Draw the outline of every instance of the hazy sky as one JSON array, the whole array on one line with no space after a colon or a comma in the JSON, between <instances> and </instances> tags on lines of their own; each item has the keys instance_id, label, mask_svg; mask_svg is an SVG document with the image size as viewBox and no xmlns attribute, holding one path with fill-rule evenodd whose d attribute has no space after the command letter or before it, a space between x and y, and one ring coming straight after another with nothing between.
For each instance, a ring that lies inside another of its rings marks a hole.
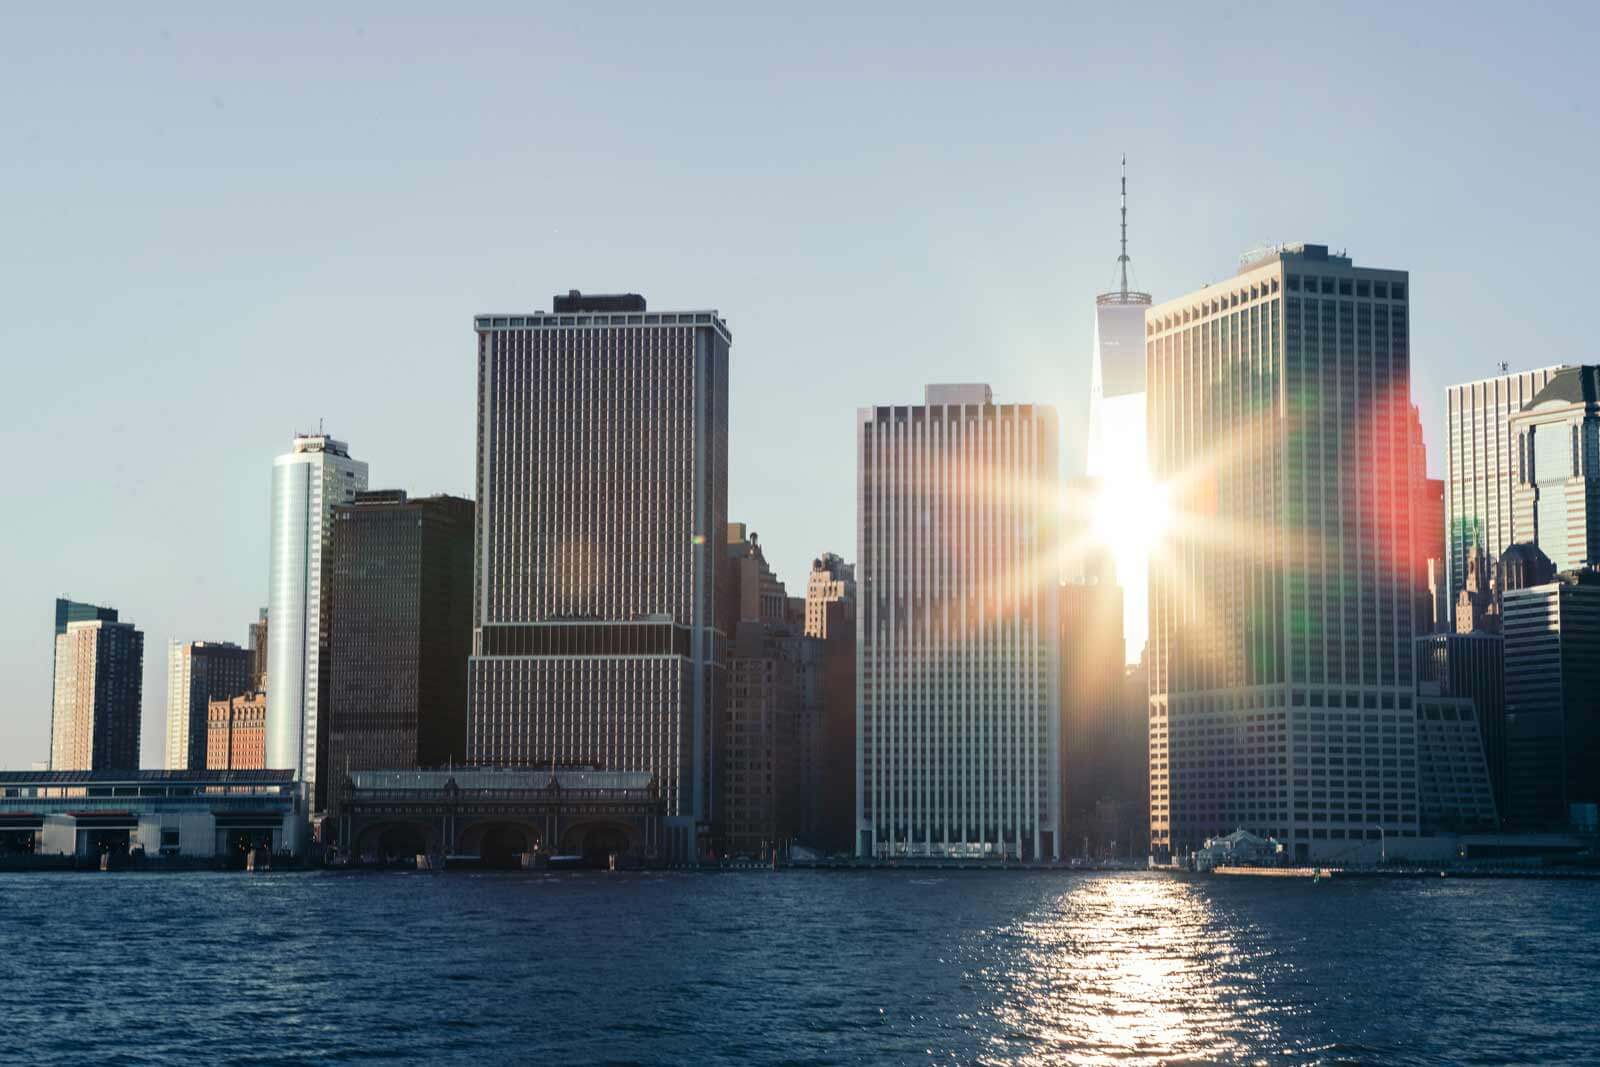
<instances>
[{"instance_id":1,"label":"hazy sky","mask_svg":"<svg viewBox=\"0 0 1600 1067\"><path fill-rule=\"evenodd\" d=\"M656 309L716 307L733 329L730 517L751 524L792 590L822 549L854 556L854 408L917 399L927 380L990 380L999 400L1058 403L1069 470L1080 466L1094 294L1115 280L1117 157L1129 154L1134 280L1162 300L1233 273L1240 251L1266 241L1309 240L1347 249L1358 264L1412 271L1414 384L1438 475L1445 385L1514 367L1587 359L1597 226L1596 17L1583 4L1544 9L1445 5L1111 5L1027 14L852 16L590 16L578 8L454 17L388 4L334 20L179 13L0 20L0 220L0 448L9 461L0 622L0 767L47 757L53 596L113 604L146 632L143 759L160 766L168 639L243 639L266 594L270 460L319 419L370 465L373 486L472 493L474 312L540 309L565 289L643 292Z\"/></svg>"}]
</instances>

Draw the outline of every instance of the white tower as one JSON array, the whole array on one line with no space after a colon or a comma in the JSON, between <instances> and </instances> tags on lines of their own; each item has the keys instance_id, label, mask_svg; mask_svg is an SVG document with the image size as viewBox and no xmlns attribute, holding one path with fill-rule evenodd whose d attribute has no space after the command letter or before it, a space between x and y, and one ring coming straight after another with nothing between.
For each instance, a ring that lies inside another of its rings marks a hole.
<instances>
[{"instance_id":1,"label":"white tower","mask_svg":"<svg viewBox=\"0 0 1600 1067\"><path fill-rule=\"evenodd\" d=\"M320 434L295 437L291 452L275 458L272 483L270 544L268 664L266 763L269 768L294 770L302 787L303 817L325 805L325 798L319 799L318 762L326 727L319 713L326 680L323 672L327 645L330 522L333 506L353 501L355 493L367 489L368 464L350 458L346 444Z\"/></svg>"},{"instance_id":2,"label":"white tower","mask_svg":"<svg viewBox=\"0 0 1600 1067\"><path fill-rule=\"evenodd\" d=\"M1134 508L1150 489L1146 436L1145 311L1152 303L1150 294L1129 290L1127 240L1126 161L1124 156L1121 186L1121 252L1119 256L1120 287L1097 297L1091 385L1087 473L1102 489L1096 507ZM1124 592L1124 626L1127 660L1136 662L1148 635L1148 561L1146 549L1135 542L1114 546L1116 577Z\"/></svg>"}]
</instances>

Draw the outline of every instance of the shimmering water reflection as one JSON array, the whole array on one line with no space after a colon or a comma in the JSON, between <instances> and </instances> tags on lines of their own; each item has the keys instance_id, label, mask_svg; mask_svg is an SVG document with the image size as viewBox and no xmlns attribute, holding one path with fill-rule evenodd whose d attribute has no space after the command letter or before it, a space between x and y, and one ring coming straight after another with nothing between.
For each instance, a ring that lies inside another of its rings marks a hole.
<instances>
[{"instance_id":1,"label":"shimmering water reflection","mask_svg":"<svg viewBox=\"0 0 1600 1067\"><path fill-rule=\"evenodd\" d=\"M1600 951L1595 888L1578 882L1307 882L1081 874L749 873L745 874L373 875L0 875L0 976L6 991L5 1061L63 1064L114 1058L119 1062L745 1063L1595 1063L1600 1033L1592 966Z\"/></svg>"}]
</instances>

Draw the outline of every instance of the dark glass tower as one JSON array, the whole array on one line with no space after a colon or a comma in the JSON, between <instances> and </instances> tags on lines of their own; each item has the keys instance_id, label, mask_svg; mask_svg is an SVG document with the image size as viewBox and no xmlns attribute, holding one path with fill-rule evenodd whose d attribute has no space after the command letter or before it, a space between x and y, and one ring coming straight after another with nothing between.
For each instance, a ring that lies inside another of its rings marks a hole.
<instances>
[{"instance_id":1,"label":"dark glass tower","mask_svg":"<svg viewBox=\"0 0 1600 1067\"><path fill-rule=\"evenodd\" d=\"M339 783L347 771L438 766L466 755L466 670L471 638L473 502L448 495L409 500L403 491L358 492L353 503L334 507L331 538L333 607L330 640L329 777ZM337 805L336 785L329 802Z\"/></svg>"}]
</instances>

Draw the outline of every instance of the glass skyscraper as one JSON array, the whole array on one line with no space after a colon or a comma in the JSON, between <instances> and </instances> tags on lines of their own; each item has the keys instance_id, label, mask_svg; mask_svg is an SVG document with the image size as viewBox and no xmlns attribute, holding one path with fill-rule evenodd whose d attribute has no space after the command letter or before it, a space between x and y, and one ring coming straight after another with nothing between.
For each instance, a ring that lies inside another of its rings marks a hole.
<instances>
[{"instance_id":1,"label":"glass skyscraper","mask_svg":"<svg viewBox=\"0 0 1600 1067\"><path fill-rule=\"evenodd\" d=\"M1418 831L1412 640L1412 516L1407 273L1361 268L1322 245L1272 247L1246 258L1236 276L1148 311L1150 456L1154 478L1175 487L1178 515L1164 564L1152 571L1150 768L1152 853L1180 858L1209 837L1242 828L1290 843L1297 859L1354 856L1381 834L1413 837Z\"/></svg>"},{"instance_id":2,"label":"glass skyscraper","mask_svg":"<svg viewBox=\"0 0 1600 1067\"><path fill-rule=\"evenodd\" d=\"M305 804L301 817L325 810L325 717L321 712L326 695L331 563L331 525L334 506L352 501L356 493L367 488L368 464L352 459L346 443L320 434L295 436L290 452L275 458L271 489L266 766L277 769L293 769L304 788L298 802Z\"/></svg>"}]
</instances>

